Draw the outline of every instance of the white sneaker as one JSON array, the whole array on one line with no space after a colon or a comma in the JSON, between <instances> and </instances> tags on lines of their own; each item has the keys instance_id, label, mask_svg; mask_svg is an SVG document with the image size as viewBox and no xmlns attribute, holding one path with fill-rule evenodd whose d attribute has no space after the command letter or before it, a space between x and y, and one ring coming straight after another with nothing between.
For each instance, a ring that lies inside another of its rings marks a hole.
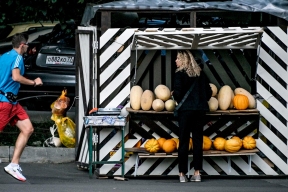
<instances>
[{"instance_id":1,"label":"white sneaker","mask_svg":"<svg viewBox=\"0 0 288 192\"><path fill-rule=\"evenodd\" d=\"M12 176L16 179L20 181L24 181L22 182L26 181L26 179L22 174L22 170L20 166L18 165L14 167L13 167L9 164L8 166L4 167L5 172L11 175Z\"/></svg>"}]
</instances>

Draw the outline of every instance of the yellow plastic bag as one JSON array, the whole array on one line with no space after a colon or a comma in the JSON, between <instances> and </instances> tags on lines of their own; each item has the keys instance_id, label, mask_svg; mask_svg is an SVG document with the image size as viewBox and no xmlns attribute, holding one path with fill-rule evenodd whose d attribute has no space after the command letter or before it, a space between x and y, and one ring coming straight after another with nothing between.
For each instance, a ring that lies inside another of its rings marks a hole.
<instances>
[{"instance_id":1,"label":"yellow plastic bag","mask_svg":"<svg viewBox=\"0 0 288 192\"><path fill-rule=\"evenodd\" d=\"M74 148L76 143L75 134L76 125L69 117L68 117L61 118L61 121L55 121L60 139L61 143L68 148Z\"/></svg>"},{"instance_id":2,"label":"yellow plastic bag","mask_svg":"<svg viewBox=\"0 0 288 192\"><path fill-rule=\"evenodd\" d=\"M52 103L50 107L51 107L52 111L53 114L62 115L64 115L65 111L68 106L70 101L69 97L66 97L67 91L68 90L63 90L61 95L57 100Z\"/></svg>"},{"instance_id":3,"label":"yellow plastic bag","mask_svg":"<svg viewBox=\"0 0 288 192\"><path fill-rule=\"evenodd\" d=\"M51 119L52 120L56 123L55 124L57 123L61 123L61 119L63 118L63 115L52 114Z\"/></svg>"}]
</instances>

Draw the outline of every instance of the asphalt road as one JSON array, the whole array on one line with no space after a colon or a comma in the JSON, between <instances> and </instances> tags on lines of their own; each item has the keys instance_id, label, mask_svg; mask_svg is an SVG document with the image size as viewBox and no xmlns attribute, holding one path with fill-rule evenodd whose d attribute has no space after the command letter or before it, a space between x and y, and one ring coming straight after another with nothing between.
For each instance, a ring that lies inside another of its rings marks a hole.
<instances>
[{"instance_id":1,"label":"asphalt road","mask_svg":"<svg viewBox=\"0 0 288 192\"><path fill-rule=\"evenodd\" d=\"M168 192L180 192L184 191L195 192L288 192L288 177L262 178L245 178L241 177L231 178L226 177L216 178L208 176L202 176L202 182L198 182L178 183L178 177L163 177L159 178L145 177L129 177L127 181L117 181L112 178L104 179L89 178L87 170L79 170L75 163L59 164L35 164L31 163L27 164L21 164L23 173L27 178L27 182L21 182L16 180L4 172L3 168L8 164L6 163L0 163L0 192L12 192L16 191L27 192L119 192L135 192L159 192L163 191Z\"/></svg>"}]
</instances>

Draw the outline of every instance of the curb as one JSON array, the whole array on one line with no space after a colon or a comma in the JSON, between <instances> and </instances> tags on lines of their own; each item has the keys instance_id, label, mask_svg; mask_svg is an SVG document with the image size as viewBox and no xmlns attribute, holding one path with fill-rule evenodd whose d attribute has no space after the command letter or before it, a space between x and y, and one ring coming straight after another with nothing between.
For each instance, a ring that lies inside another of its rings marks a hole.
<instances>
[{"instance_id":1,"label":"curb","mask_svg":"<svg viewBox=\"0 0 288 192\"><path fill-rule=\"evenodd\" d=\"M25 147L20 160L21 163L61 163L74 162L75 160L75 148L58 148L46 147ZM11 161L12 155L13 157L14 146L0 146L0 163L2 162L6 163Z\"/></svg>"}]
</instances>

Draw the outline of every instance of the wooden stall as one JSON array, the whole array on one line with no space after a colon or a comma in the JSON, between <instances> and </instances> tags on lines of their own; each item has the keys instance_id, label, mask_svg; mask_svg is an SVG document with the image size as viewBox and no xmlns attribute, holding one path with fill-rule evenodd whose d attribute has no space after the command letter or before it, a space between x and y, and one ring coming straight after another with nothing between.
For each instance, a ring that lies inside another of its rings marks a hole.
<instances>
[{"instance_id":1,"label":"wooden stall","mask_svg":"<svg viewBox=\"0 0 288 192\"><path fill-rule=\"evenodd\" d=\"M241 137L250 135L257 139L257 149L251 157L243 156L205 156L204 160L203 175L275 175L288 174L287 161L287 111L287 86L287 58L287 32L283 32L279 27L269 27L264 31L262 27L196 28L198 27L157 29L144 30L139 28L101 28L102 32L95 27L89 27L79 27L77 34L78 80L77 87L79 92L77 151L76 159L79 167L87 168L88 155L87 142L87 133L83 127L83 118L92 107L113 108L120 105L126 108L130 107L129 98L130 90L133 85L139 85L144 89L154 90L157 85L162 84L172 88L173 76L175 69L176 50L183 49L190 49L195 56L204 64L204 71L210 81L219 88L224 85L228 85L233 89L237 87L243 87L255 96L257 101L257 109L242 111L231 110L207 113L207 123L203 126L205 134L212 139L218 136L226 137L235 134ZM121 133L114 129L101 130L99 158L104 161L120 161L122 147L131 148L138 146L143 147L146 139L163 137L168 138L177 137L177 123L173 117L172 113L165 112L139 111L128 109L130 116L125 132L125 146L121 146ZM160 175L178 175L177 158L146 158L141 155L141 164L137 164L137 176ZM127 153L125 160L125 176L135 175L135 166L138 153ZM101 165L100 175L122 175L118 165ZM206 63L203 58L203 52L210 61Z\"/></svg>"}]
</instances>

